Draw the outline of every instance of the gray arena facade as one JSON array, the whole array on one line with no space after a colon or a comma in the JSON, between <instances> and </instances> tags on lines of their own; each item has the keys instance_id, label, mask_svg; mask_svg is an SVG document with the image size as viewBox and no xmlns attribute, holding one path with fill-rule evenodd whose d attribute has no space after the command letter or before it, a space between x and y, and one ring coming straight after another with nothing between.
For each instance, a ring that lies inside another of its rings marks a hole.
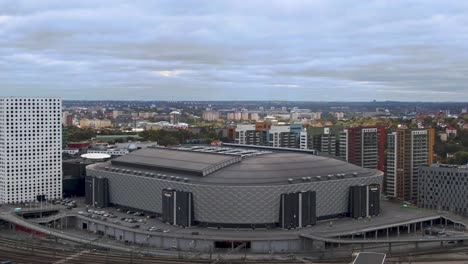
<instances>
[{"instance_id":1,"label":"gray arena facade","mask_svg":"<svg viewBox=\"0 0 468 264\"><path fill-rule=\"evenodd\" d=\"M185 146L174 148L150 148L138 150L104 163L92 164L87 167L86 192L87 203L102 207L113 204L155 213L165 222L181 226L248 227L279 227L287 229L312 225L317 221L339 217L351 216L357 218L378 214L380 189L382 183L383 173L379 171L360 167L334 158L324 157L302 152L289 152L270 150L258 150L223 147L206 147Z\"/></svg>"}]
</instances>

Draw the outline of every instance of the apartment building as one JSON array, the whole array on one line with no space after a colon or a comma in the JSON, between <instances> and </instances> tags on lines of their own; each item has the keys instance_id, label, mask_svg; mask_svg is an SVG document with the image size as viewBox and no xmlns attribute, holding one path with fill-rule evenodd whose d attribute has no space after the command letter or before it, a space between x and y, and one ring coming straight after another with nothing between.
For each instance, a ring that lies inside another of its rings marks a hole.
<instances>
[{"instance_id":1,"label":"apartment building","mask_svg":"<svg viewBox=\"0 0 468 264\"><path fill-rule=\"evenodd\" d=\"M384 155L386 135L386 131L385 127L379 126L377 127L352 127L344 129L340 134L339 153L341 158L353 164L366 168L377 169L383 171L385 159Z\"/></svg>"},{"instance_id":2,"label":"apartment building","mask_svg":"<svg viewBox=\"0 0 468 264\"><path fill-rule=\"evenodd\" d=\"M61 112L62 104L61 99L53 98L2 97L0 101L0 203L16 203L34 201L38 199L56 199L62 197L62 141Z\"/></svg>"},{"instance_id":3,"label":"apartment building","mask_svg":"<svg viewBox=\"0 0 468 264\"><path fill-rule=\"evenodd\" d=\"M408 129L399 129L387 135L387 162L385 178L385 191L387 195L403 200L416 200L418 195L419 173L418 171L420 166L431 165L432 161L434 142L434 133L433 129L418 129L414 130Z\"/></svg>"}]
</instances>

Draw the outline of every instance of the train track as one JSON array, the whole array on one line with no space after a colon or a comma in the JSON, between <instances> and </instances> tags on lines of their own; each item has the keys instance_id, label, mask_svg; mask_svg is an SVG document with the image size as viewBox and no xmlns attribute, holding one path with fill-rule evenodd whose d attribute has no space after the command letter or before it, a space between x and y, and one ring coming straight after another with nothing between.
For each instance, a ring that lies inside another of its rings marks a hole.
<instances>
[{"instance_id":1,"label":"train track","mask_svg":"<svg viewBox=\"0 0 468 264\"><path fill-rule=\"evenodd\" d=\"M260 264L265 263L304 263L308 260L302 262L294 260L241 260L241 254L237 260L227 260L205 259L197 259L155 256L148 256L144 254L144 249L139 249L132 253L87 248L82 245L73 246L69 244L65 245L44 239L37 239L24 241L15 239L0 237L0 261L9 260L14 261L14 263L37 263L41 264L52 263L77 263L81 264L86 263L139 263L143 264L150 263L172 263L176 264L195 263L256 263ZM396 263L410 259L414 260L437 261L444 261L447 255L458 253L456 260L468 261L468 246L455 246L440 248L422 249L408 253L392 253L387 255L387 259L389 263ZM316 260L309 260L314 263L349 263L351 260L351 256L345 257ZM373 251L371 247L364 250L367 251ZM430 255L430 258L425 258L426 255ZM376 250L382 247L375 247Z\"/></svg>"},{"instance_id":2,"label":"train track","mask_svg":"<svg viewBox=\"0 0 468 264\"><path fill-rule=\"evenodd\" d=\"M105 263L133 263L137 264L162 263L182 264L191 263L212 263L216 261L216 263L256 263L260 264L265 263L300 263L302 262L284 260L278 261L272 260L212 260L184 259L165 257L146 256L140 252L137 251L131 254L118 252L104 251L93 249L67 247L57 244L53 246L49 245L44 245L40 240L34 241L22 241L0 237L0 261L10 260L16 263L36 263L40 264L57 263L77 263L81 264L86 263L94 263L98 264Z\"/></svg>"}]
</instances>

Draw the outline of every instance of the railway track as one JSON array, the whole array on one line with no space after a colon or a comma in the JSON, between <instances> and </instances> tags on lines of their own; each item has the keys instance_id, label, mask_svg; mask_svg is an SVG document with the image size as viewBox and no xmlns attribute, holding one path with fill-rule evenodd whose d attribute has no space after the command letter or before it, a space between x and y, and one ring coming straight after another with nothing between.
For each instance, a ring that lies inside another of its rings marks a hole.
<instances>
[{"instance_id":1,"label":"railway track","mask_svg":"<svg viewBox=\"0 0 468 264\"><path fill-rule=\"evenodd\" d=\"M139 263L143 264L150 263L172 263L176 264L193 263L231 263L256 263L260 264L265 263L304 263L309 261L283 260L240 260L241 256L236 260L196 259L155 256L148 256L144 254L144 249L138 249L133 253L113 251L109 251L102 249L91 249L81 245L74 246L70 244L65 245L44 239L22 240L0 237L0 261L9 260L14 261L14 263L37 263L41 264L52 263L77 263L81 264L86 263ZM396 263L411 259L440 262L446 260L444 257L448 254L457 254L456 260L468 261L468 246L455 246L440 248L422 249L408 253L394 253L388 254L387 259L388 263ZM351 257L342 257L338 258L315 260L309 260L314 263L350 263ZM371 247L364 251L373 251ZM430 258L424 258L425 255L430 255ZM383 247L376 246L375 250Z\"/></svg>"},{"instance_id":2,"label":"railway track","mask_svg":"<svg viewBox=\"0 0 468 264\"><path fill-rule=\"evenodd\" d=\"M62 245L44 245L40 240L34 241L22 241L0 237L0 261L10 260L16 263L36 263L40 264L57 263L77 263L81 264L86 263L94 263L98 264L105 263L133 263L138 264L161 263L165 264L208 263L212 263L217 260L181 259L177 258L146 256L138 251L133 254L98 250L93 249L66 247ZM215 263L256 263L260 264L265 263L300 263L302 262L283 260L279 261L269 260L219 260Z\"/></svg>"}]
</instances>

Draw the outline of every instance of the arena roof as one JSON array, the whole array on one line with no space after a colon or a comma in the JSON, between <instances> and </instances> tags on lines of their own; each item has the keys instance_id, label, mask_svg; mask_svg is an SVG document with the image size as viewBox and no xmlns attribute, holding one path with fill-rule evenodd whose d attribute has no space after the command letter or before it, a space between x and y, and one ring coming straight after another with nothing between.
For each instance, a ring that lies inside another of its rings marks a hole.
<instances>
[{"instance_id":1,"label":"arena roof","mask_svg":"<svg viewBox=\"0 0 468 264\"><path fill-rule=\"evenodd\" d=\"M105 167L107 169L136 175L166 179L183 180L187 182L206 184L233 185L260 185L283 184L293 184L302 182L336 180L354 177L364 177L381 176L382 172L376 170L364 168L336 159L302 153L286 152L275 152L247 157L235 155L189 151L173 149L155 148L148 148L133 152L128 155L117 158L112 161L112 167ZM97 165L102 168L109 165Z\"/></svg>"},{"instance_id":2,"label":"arena roof","mask_svg":"<svg viewBox=\"0 0 468 264\"><path fill-rule=\"evenodd\" d=\"M147 149L138 150L124 156L117 158L112 161L112 165L117 165L145 169L150 169L170 172L183 173L199 176L205 176L224 167L240 161L242 157L238 156L218 155L218 154L195 152L184 151L176 149L156 148L145 148Z\"/></svg>"}]
</instances>

